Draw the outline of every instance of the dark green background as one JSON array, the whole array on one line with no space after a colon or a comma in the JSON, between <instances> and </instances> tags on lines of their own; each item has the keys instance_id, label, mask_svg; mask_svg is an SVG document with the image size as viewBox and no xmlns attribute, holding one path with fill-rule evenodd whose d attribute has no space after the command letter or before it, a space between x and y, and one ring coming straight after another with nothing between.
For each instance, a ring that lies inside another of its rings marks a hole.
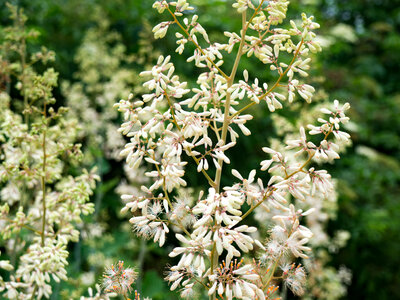
<instances>
[{"instance_id":1,"label":"dark green background","mask_svg":"<svg viewBox=\"0 0 400 300\"><path fill-rule=\"evenodd\" d=\"M288 16L298 16L301 11L316 15L316 21L321 24L320 34L329 34L331 28L340 23L350 25L356 34L356 40L352 42L339 38L319 55L313 73L326 77L319 85L334 99L349 101L352 107L350 115L357 127L352 133L353 144L335 165L327 167L335 178L339 178L339 210L337 219L329 224L330 233L338 229L347 230L352 234L347 246L334 256L332 264L336 266L345 265L353 271L353 278L346 299L400 299L400 131L400 2L386 0L292 1ZM22 6L29 18L28 25L41 31L41 36L34 46L44 45L56 52L57 56L55 67L60 74L60 78L74 81L73 73L78 70L73 58L86 30L95 25L90 17L94 6L102 7L111 22L111 29L121 33L129 54L138 51L138 37L145 19L153 25L166 16L159 16L151 7L152 1L126 0L103 1L87 0L27 0L9 2ZM119 201L113 190L121 173L119 164L102 160L104 182L98 192L107 194L100 209L107 209L112 216L109 220L113 242L99 241L95 249L116 257L124 257L134 265L136 259L126 242L134 237L119 229L126 220L120 220L117 216ZM193 2L204 26L208 29L211 39L221 39L221 31L238 29L239 21L229 1L199 0ZM166 300L168 287L162 281L163 267L166 263L164 250L160 250L150 242L144 264L146 272L142 281L143 295ZM232 156L239 158L246 152L246 163L254 166L260 158L259 150L268 140L264 130L271 127L271 122L266 111L253 111L258 117L249 125L254 135L241 141ZM84 259L90 249L83 244L72 246L71 273L90 270ZM197 72L191 64L185 64L184 59L173 54L177 71L186 81L193 81ZM176 41L168 34L166 39L155 43L155 47L165 54L173 53ZM0 25L8 24L7 11L4 0L0 0ZM259 70L251 66L249 60L244 66L256 77L268 79L269 74L261 74ZM233 166L241 171L250 169L243 164ZM194 180L194 175L189 174L190 181L196 184L203 184ZM56 96L62 100L61 92L56 91ZM372 155L364 155L366 147ZM140 68L134 62L132 67Z\"/></svg>"}]
</instances>

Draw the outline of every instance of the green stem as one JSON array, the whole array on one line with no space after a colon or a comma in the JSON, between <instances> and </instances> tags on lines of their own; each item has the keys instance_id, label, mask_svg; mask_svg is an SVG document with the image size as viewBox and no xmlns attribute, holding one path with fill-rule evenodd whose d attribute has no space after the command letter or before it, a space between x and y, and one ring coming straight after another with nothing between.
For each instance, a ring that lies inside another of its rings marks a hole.
<instances>
[{"instance_id":1,"label":"green stem","mask_svg":"<svg viewBox=\"0 0 400 300\"><path fill-rule=\"evenodd\" d=\"M282 252L277 259L274 264L267 281L266 282L263 286L263 290L268 287L268 286L270 282L274 277L273 274L274 276L277 267L281 258L282 258L283 252Z\"/></svg>"},{"instance_id":2,"label":"green stem","mask_svg":"<svg viewBox=\"0 0 400 300\"><path fill-rule=\"evenodd\" d=\"M43 158L42 173L43 173L41 177L42 193L42 208L43 212L42 219L41 243L42 248L45 244L45 237L46 215L46 181L46 143L47 127L47 123L46 100L44 100L44 108L43 112L46 124L43 133L42 146Z\"/></svg>"},{"instance_id":3,"label":"green stem","mask_svg":"<svg viewBox=\"0 0 400 300\"><path fill-rule=\"evenodd\" d=\"M170 108L171 114L173 119L173 123L176 125L177 129L181 132L182 130L181 126L178 124L175 113L175 110L172 104L172 102L167 92L165 91L164 90L164 94L166 98ZM215 183L214 182L211 178L206 171L207 170L202 169L201 171L208 181L210 185L210 186L215 187ZM198 166L200 162L194 155L190 155L196 163ZM191 154L191 151L190 152Z\"/></svg>"},{"instance_id":4,"label":"green stem","mask_svg":"<svg viewBox=\"0 0 400 300\"><path fill-rule=\"evenodd\" d=\"M44 108L43 112L44 118L44 122L46 122L43 133L42 144L43 159L42 172L41 178L42 194L42 208L43 212L42 217L42 221L41 242L41 247L44 247L45 243L45 238L46 216L46 181L46 147L47 122L46 101L44 98ZM34 289L32 293L31 299L34 299L36 293L38 288L39 287L36 283Z\"/></svg>"},{"instance_id":5,"label":"green stem","mask_svg":"<svg viewBox=\"0 0 400 300\"><path fill-rule=\"evenodd\" d=\"M206 56L204 51L195 40L193 40L190 34L183 26L179 21L175 15L170 9L171 8L167 7L168 12L170 13L174 20L174 24L175 23L184 31L188 38L196 47L201 53L202 55L206 57L209 62L214 66L225 79L226 79L230 78L207 56Z\"/></svg>"},{"instance_id":6,"label":"green stem","mask_svg":"<svg viewBox=\"0 0 400 300\"><path fill-rule=\"evenodd\" d=\"M21 46L19 51L21 59L21 66L22 70L20 79L22 84L22 89L24 105L24 109L27 109L28 103L28 99L26 89L26 77L25 73L27 65L26 62L26 41L25 36L23 33L21 40ZM20 19L18 20L18 24L21 29L21 30L25 31L24 21ZM24 115L24 119L25 125L26 123L29 129L29 116L26 112Z\"/></svg>"},{"instance_id":7,"label":"green stem","mask_svg":"<svg viewBox=\"0 0 400 300\"><path fill-rule=\"evenodd\" d=\"M308 159L295 171L285 176L284 180L286 180L290 178L294 175L300 172L302 172L304 167L311 161L315 154L315 151L314 153L309 155ZM265 195L262 200L255 205L252 205L248 211L246 213L242 215L241 220L242 221L253 211L265 201L273 192L274 191L271 191ZM331 134L333 129L333 125L332 124L329 130L325 135L323 140L326 140L330 134Z\"/></svg>"},{"instance_id":8,"label":"green stem","mask_svg":"<svg viewBox=\"0 0 400 300\"><path fill-rule=\"evenodd\" d=\"M35 299L35 295L37 291L38 287L38 285L35 285L34 289L32 293L32 295L30 299L31 300Z\"/></svg>"},{"instance_id":9,"label":"green stem","mask_svg":"<svg viewBox=\"0 0 400 300\"><path fill-rule=\"evenodd\" d=\"M262 95L258 97L259 101L260 101L270 94L271 92L275 90L276 87L278 87L280 82L287 73L290 70L298 55L304 42L304 40L302 39L293 57L293 58L286 69L279 77L273 86L266 92ZM231 120L235 117L239 115L244 111L253 106L257 103L255 102L251 102L241 109L239 110L231 116Z\"/></svg>"},{"instance_id":10,"label":"green stem","mask_svg":"<svg viewBox=\"0 0 400 300\"><path fill-rule=\"evenodd\" d=\"M17 224L18 226L29 230L39 235L42 235L42 233L34 228L29 226L30 225L20 224L18 222L7 217L3 217L2 219L6 220L8 222Z\"/></svg>"},{"instance_id":11,"label":"green stem","mask_svg":"<svg viewBox=\"0 0 400 300\"><path fill-rule=\"evenodd\" d=\"M245 42L245 38L247 30L252 20L256 16L264 1L262 0L259 5L250 19L249 22L246 22L246 10L242 14L242 24L241 39L235 61L230 75L228 79L227 86L227 91L225 101L224 110L224 118L221 137L222 145L225 145L227 136L228 127L231 119L229 116L231 94L228 90L232 85L234 81L241 57L243 54L243 49ZM223 160L219 158L218 163L220 167L216 172L215 183L215 188L217 193L219 193L220 189L221 180L223 164ZM219 256L216 250L216 244L214 241L211 256L211 274L218 266L219 260ZM210 300L216 300L216 292L209 296ZM216 225L214 229L216 231Z\"/></svg>"}]
</instances>

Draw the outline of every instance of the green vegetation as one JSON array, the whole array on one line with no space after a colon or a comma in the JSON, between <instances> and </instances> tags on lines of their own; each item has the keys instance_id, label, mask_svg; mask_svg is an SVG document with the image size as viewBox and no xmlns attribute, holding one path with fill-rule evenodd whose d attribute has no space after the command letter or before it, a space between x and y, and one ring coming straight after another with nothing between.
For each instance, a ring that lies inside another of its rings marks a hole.
<instances>
[{"instance_id":1,"label":"green vegetation","mask_svg":"<svg viewBox=\"0 0 400 300\"><path fill-rule=\"evenodd\" d=\"M349 114L353 123L349 127L353 144L334 166L325 166L338 181L339 200L335 218L329 222L328 231L332 236L339 230L349 231L350 238L344 247L332 249L327 264L336 268L346 266L353 274L346 299L400 299L400 149L400 2L385 0L351 0L347 1L329 0L292 0L289 16L298 16L301 10L315 15L325 46L321 54L315 57L317 68L313 73L319 101L327 98L348 100L352 108ZM102 180L91 198L97 209L93 215L85 217L85 225L82 224L80 241L70 246L70 262L68 271L73 279L55 286L60 295L76 299L99 279L105 265L123 258L127 264L135 265L144 271L137 287L143 295L159 299L176 299L163 280L165 250L154 246L152 241L140 242L133 235L126 217L119 212L123 205L118 194L137 189L138 185L118 184L132 182L136 175L127 173L114 151L123 143L112 139L111 128L100 127L103 121L119 126L119 118L111 105L131 92L139 96L142 92L138 73L156 60L158 53L169 54L166 50L175 48L174 37L155 42L152 36L150 23L154 25L162 18L152 10L152 1L124 0L107 1L95 0L68 0L8 1L13 4L18 4L28 17L27 27L41 32L37 40L32 40L32 53L44 45L56 53L56 61L49 64L59 73L59 83L52 93L62 104L74 107L69 113L80 120L87 120L78 107L82 102L104 118L99 124L85 124L77 138L83 146L84 158L81 163L87 169L97 166ZM276 122L265 107L251 111L259 118L248 125L253 134L246 142L240 141L231 161L240 160L245 152L249 164L255 165L263 154L259 151L266 141L266 131L271 132L268 136L283 136L274 126ZM192 0L212 40L223 39L224 28L240 28L240 23L231 13L229 0ZM193 82L195 69L185 64L184 58L176 54L172 59L184 80ZM243 66L260 79L271 79L270 71L254 69L248 59ZM302 104L282 113L294 124L302 113ZM0 3L0 37L4 27L10 24L7 7ZM197 181L194 167L188 172L188 180L193 185L205 184ZM101 139L94 139L86 129L90 126L91 133L96 133ZM232 164L239 172L247 167ZM0 91L14 87L0 85ZM0 83L7 82L2 80L2 69L0 65ZM168 242L172 248L175 241L171 238Z\"/></svg>"}]
</instances>

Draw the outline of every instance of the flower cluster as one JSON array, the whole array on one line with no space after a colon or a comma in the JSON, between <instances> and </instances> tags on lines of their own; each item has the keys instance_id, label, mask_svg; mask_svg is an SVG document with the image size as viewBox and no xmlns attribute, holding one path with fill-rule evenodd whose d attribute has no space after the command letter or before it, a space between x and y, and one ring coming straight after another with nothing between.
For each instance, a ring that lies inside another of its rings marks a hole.
<instances>
[{"instance_id":1,"label":"flower cluster","mask_svg":"<svg viewBox=\"0 0 400 300\"><path fill-rule=\"evenodd\" d=\"M83 141L84 161L89 164L100 154L88 152L90 148L99 148L108 159L120 159L118 150L124 143L122 136L115 133L118 128L118 113L112 109L115 100L130 92L130 87L135 85L134 94L144 91L137 72L130 67L130 59L118 33L110 31L110 23L104 11L98 7L92 17L96 25L87 31L75 56L79 69L74 77L80 81L72 83L64 81L61 86L63 94L66 98L69 109L68 117L79 120L81 127L79 138ZM134 58L139 60L144 58L139 56ZM145 40L142 36L141 41Z\"/></svg>"},{"instance_id":2,"label":"flower cluster","mask_svg":"<svg viewBox=\"0 0 400 300\"><path fill-rule=\"evenodd\" d=\"M116 265L112 264L111 267L107 268L103 276L104 277L103 282L104 289L108 292L115 292L119 294L126 294L131 291L131 286L135 281L137 277L137 273L131 268L124 268L124 261L119 261Z\"/></svg>"},{"instance_id":3,"label":"flower cluster","mask_svg":"<svg viewBox=\"0 0 400 300\"><path fill-rule=\"evenodd\" d=\"M5 257L12 257L12 270L6 280L0 279L0 290L2 298L13 299L38 299L51 297L53 282L67 281L66 270L68 254L67 246L70 241L79 241L79 231L76 225L82 222L82 215L91 214L94 210L94 205L88 201L98 177L95 173L84 170L79 174L77 163L81 156L80 145L76 144L78 125L76 120L65 116L68 109L54 105L56 101L52 93L53 88L57 85L58 75L51 67L40 73L36 71L36 63L44 63L54 60L54 53L44 48L33 55L28 55L29 40L39 35L35 30L28 30L25 25L26 17L21 10L8 4L14 25L3 29L0 38L0 64L5 67L2 71L11 88L7 90L0 90L0 183L1 194L0 219L1 244ZM10 266L6 260L1 262L3 268L10 271ZM70 176L71 167L75 167L74 176Z\"/></svg>"},{"instance_id":4,"label":"flower cluster","mask_svg":"<svg viewBox=\"0 0 400 300\"><path fill-rule=\"evenodd\" d=\"M150 91L139 100L131 96L115 105L123 114L124 122L119 129L129 140L121 154L130 168L146 167L149 183L141 186L142 195L124 194L122 198L126 204L124 211L137 212L130 220L137 234L152 239L162 247L171 229L178 231L175 236L182 245L173 249L169 256L179 258L178 263L171 267L166 278L171 284L172 291L181 286L181 297L190 297L196 292L196 286L208 289L209 299L216 299L216 295L229 299L263 299L277 293L276 278L282 278L295 294L302 294L305 283L305 273L302 267L292 268L291 262L298 257L306 259L311 249L308 245L314 233L304 225L303 218L313 213L315 208L301 209L302 205L310 196L321 201L335 188L327 171L308 166L311 162L331 161L339 158L338 149L350 138L340 127L349 121L345 114L350 104L341 105L335 100L333 109L323 109L322 113L330 115L327 119L318 118L319 126L308 125L308 132L301 126L298 138L288 140L286 150L278 151L268 147L262 148L270 157L261 162L261 171L268 171L268 175L257 178L257 170L252 170L246 178L237 171L231 170L237 181L223 187L221 181L225 164L231 163L228 153L241 135L250 135L252 131L245 125L254 117L244 112L256 105L264 106L272 113L293 102L297 95L310 104L315 88L303 82L311 63L310 54L321 50L313 31L320 26L304 14L300 22L290 21L290 27L277 27L285 20L288 2L283 0L265 1L237 0L233 5L242 16L241 33L225 32L226 43L213 43L196 15L189 17L190 6L186 0L170 2L163 0L154 2L154 7L161 13L167 13L171 19L154 27L155 38L164 38L170 26L177 25L181 32L176 33L179 54L187 53L186 44L194 44L194 51L186 59L201 70L194 87L189 88L187 82L181 82L170 57L160 56L155 67L140 74L149 80L143 84ZM262 83L256 78L250 80L251 74L244 69L242 79L235 79L243 55L256 57L261 64L276 74L277 78L273 84ZM203 174L210 187L192 195L197 201L183 201L174 195L187 189L188 182L184 175L187 164L196 164L198 172ZM255 227L246 225L246 218L253 213L257 214L266 211L272 224L267 237ZM224 57L229 55L237 48L234 63L230 72L224 72ZM310 135L320 135L317 143ZM292 151L296 151L297 160L292 159ZM255 250L258 257L252 257ZM180 20L184 12L186 17Z\"/></svg>"},{"instance_id":5,"label":"flower cluster","mask_svg":"<svg viewBox=\"0 0 400 300\"><path fill-rule=\"evenodd\" d=\"M235 298L240 299L265 299L265 296L262 290L255 284L252 282L259 280L259 276L253 270L253 266L247 265L241 267L242 261L238 263L236 260L228 265L226 265L224 261L216 270L215 274L208 276L212 285L207 293L210 295L217 291L220 296L226 295L226 298L230 300Z\"/></svg>"}]
</instances>

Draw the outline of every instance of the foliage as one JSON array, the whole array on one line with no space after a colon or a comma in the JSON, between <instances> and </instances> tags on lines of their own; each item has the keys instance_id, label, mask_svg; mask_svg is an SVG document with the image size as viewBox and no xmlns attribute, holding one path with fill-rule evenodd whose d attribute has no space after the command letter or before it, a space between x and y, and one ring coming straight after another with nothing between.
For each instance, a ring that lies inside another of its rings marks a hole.
<instances>
[{"instance_id":1,"label":"foliage","mask_svg":"<svg viewBox=\"0 0 400 300\"><path fill-rule=\"evenodd\" d=\"M290 19L297 19L301 11L313 14L321 27L318 32L323 48L322 53L312 57L314 70L310 70L310 82L316 88L315 107L298 103L272 115L266 110L250 108L249 112L256 117L246 125L253 135L238 140L235 149L230 150L231 166L243 174L265 156L260 148L268 142L280 147L278 140L284 140L294 134L299 126L310 123L328 93L334 98L347 99L353 107L349 114L356 125L349 126L353 141L349 151L334 166L324 165L340 181L339 202L324 202L327 219L320 223L323 229L329 223L326 245L332 243L333 247L322 246L317 252L324 266L315 280L317 288L324 282L334 290L341 291L335 285L349 276L341 266L349 267L353 274L348 297L358 299L391 299L399 295L398 244L399 212L398 196L399 188L399 92L398 88L399 42L399 8L391 1L350 1L301 0L292 1L288 13ZM29 37L29 53L39 52L42 44L58 53L56 61L50 63L60 74L60 85L53 87L52 92L57 99L55 107L70 105L72 90L60 86L82 86L76 95L84 99L85 103L98 112L105 108L94 100L105 93L101 90L92 94L88 83L82 83L80 75L85 58L91 61L80 49L81 59L77 58L78 48L85 49L85 43L94 46L97 39L104 55L109 56L115 46L127 48L113 72L117 73L120 68L131 72L149 68L144 65L152 62L139 60L137 52L152 53L155 48L166 54L175 46L175 37L170 31L162 42L151 41L154 48L140 47L143 40L150 42L144 19L153 24L164 20L151 10L152 1L122 0L111 1L49 0L34 1L22 0L9 1L24 8L29 20L25 30L35 29L41 34L34 39ZM52 283L54 293L60 292L61 299L78 298L88 287L98 281L103 267L123 258L128 265L136 265L139 272L137 288L154 299L174 298L162 280L167 249L159 249L151 243L141 243L135 240L119 211L121 207L114 188L126 175L120 162L105 156L105 149L100 150L94 139L89 143L86 122L67 128L78 127L73 140L82 144L83 160L79 164L87 168L97 165L102 181L97 186L92 199L96 206L96 214L85 217L85 223L78 225L82 235L79 241L68 246L70 264L67 269L71 276L68 282ZM212 41L224 40L222 32L227 30L239 32L241 23L225 0L192 0L193 5ZM11 76L12 85L0 66L1 90L12 94L10 107L13 113L21 114L23 107L20 92L15 89L15 75ZM170 53L182 80L193 86L198 73L194 66L186 63L184 57ZM245 69L263 82L273 80L272 73L260 70L252 60L243 57L239 74ZM186 171L187 181L196 186L208 184L198 177L195 168L189 166ZM0 31L13 22L8 19L9 11L2 3L0 7ZM80 172L76 164L71 161L65 164L63 173L79 176ZM344 229L352 234L347 246L340 248L338 236L345 237ZM93 61L90 68L104 74L101 64ZM107 75L92 85L108 84L111 77ZM230 173L222 178L223 185L229 185L232 179ZM129 185L123 184L116 191L128 194ZM68 114L83 122L82 116L70 109ZM172 236L167 242L167 248L176 246L177 242ZM35 69L41 75L46 67L37 62ZM108 124L116 124L115 111L108 110L113 116ZM226 67L232 65L234 59L228 56L225 60ZM2 247L2 259L9 259L5 253L6 248ZM261 225L256 219L250 218L252 225ZM28 229L22 229L23 237L30 234ZM126 53L136 55L131 61ZM100 20L105 20L106 26L99 25ZM241 163L245 155L247 163ZM325 293L319 298L327 299Z\"/></svg>"},{"instance_id":2,"label":"foliage","mask_svg":"<svg viewBox=\"0 0 400 300\"><path fill-rule=\"evenodd\" d=\"M333 95L352 98L353 118L358 125L353 135L354 147L349 156L341 162L343 167L334 172L345 184L340 204L339 217L332 227L349 229L352 236L348 246L338 253L335 264L344 264L353 270L353 284L349 291L349 297L367 299L391 299L400 297L399 283L400 277L399 270L395 267L399 262L398 253L400 246L397 238L400 224L399 185L399 175L400 155L399 148L400 125L398 116L400 112L399 91L399 74L397 70L399 65L400 37L399 31L400 25L398 4L395 8L392 1L348 1L336 3L333 8L326 4L320 9L331 12L331 22L341 22L346 24L356 33L357 39L351 42L342 39L337 41L330 51L326 53L324 68L327 72L327 91Z\"/></svg>"}]
</instances>

